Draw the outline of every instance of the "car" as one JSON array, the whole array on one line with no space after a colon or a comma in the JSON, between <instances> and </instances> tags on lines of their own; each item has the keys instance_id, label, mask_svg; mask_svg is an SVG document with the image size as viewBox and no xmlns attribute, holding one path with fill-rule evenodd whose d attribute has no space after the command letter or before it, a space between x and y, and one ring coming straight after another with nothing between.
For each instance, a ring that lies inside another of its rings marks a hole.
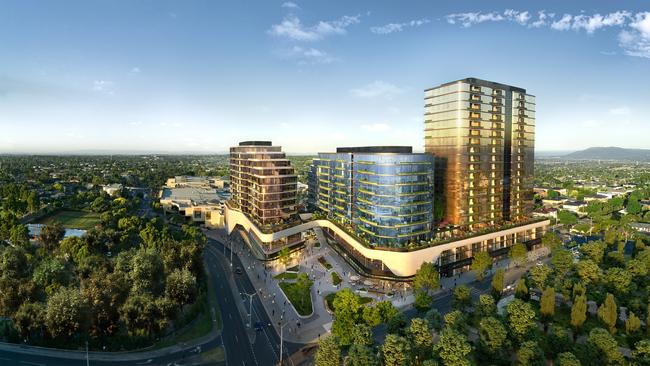
<instances>
[{"instance_id":1,"label":"car","mask_svg":"<svg viewBox=\"0 0 650 366\"><path fill-rule=\"evenodd\" d=\"M235 272L236 274L241 275L243 272L241 267L236 267Z\"/></svg>"},{"instance_id":2,"label":"car","mask_svg":"<svg viewBox=\"0 0 650 366\"><path fill-rule=\"evenodd\" d=\"M263 330L263 325L260 321L256 321L258 322L255 322L255 330L259 332Z\"/></svg>"}]
</instances>

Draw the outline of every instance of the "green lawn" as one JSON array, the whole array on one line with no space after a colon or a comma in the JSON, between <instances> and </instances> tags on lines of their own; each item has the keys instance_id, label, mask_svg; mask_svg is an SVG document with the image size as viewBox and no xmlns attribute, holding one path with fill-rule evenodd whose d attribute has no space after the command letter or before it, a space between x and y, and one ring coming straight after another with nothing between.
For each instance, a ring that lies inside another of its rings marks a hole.
<instances>
[{"instance_id":1,"label":"green lawn","mask_svg":"<svg viewBox=\"0 0 650 366\"><path fill-rule=\"evenodd\" d=\"M274 276L275 279L284 280L292 279L296 279L298 275L298 273L288 272L284 272Z\"/></svg>"},{"instance_id":2,"label":"green lawn","mask_svg":"<svg viewBox=\"0 0 650 366\"><path fill-rule=\"evenodd\" d=\"M312 311L311 290L303 291L299 290L295 283L281 282L279 285L288 298L295 308L299 315L306 316L312 314L313 310Z\"/></svg>"},{"instance_id":3,"label":"green lawn","mask_svg":"<svg viewBox=\"0 0 650 366\"><path fill-rule=\"evenodd\" d=\"M83 211L61 210L54 213L41 219L38 223L45 224L51 224L55 222L61 223L65 228L87 230L94 228L100 221L100 216L96 213Z\"/></svg>"},{"instance_id":4,"label":"green lawn","mask_svg":"<svg viewBox=\"0 0 650 366\"><path fill-rule=\"evenodd\" d=\"M219 346L209 351L203 353L202 352L200 357L201 361L207 364L211 364L223 362L225 361L225 354L224 350L222 346Z\"/></svg>"},{"instance_id":5,"label":"green lawn","mask_svg":"<svg viewBox=\"0 0 650 366\"><path fill-rule=\"evenodd\" d=\"M335 272L331 272L332 281L333 285L337 286L337 285L341 283L342 281L341 277Z\"/></svg>"}]
</instances>

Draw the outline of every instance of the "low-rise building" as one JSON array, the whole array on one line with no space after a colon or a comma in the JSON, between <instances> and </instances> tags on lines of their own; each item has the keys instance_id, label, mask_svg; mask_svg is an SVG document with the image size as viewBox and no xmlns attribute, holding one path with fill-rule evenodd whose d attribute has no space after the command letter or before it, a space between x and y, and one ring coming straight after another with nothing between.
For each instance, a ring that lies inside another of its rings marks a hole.
<instances>
[{"instance_id":1,"label":"low-rise building","mask_svg":"<svg viewBox=\"0 0 650 366\"><path fill-rule=\"evenodd\" d=\"M111 184L102 186L102 190L108 194L112 196L113 196L120 192L123 188L122 184L116 184L118 183L114 184Z\"/></svg>"},{"instance_id":2,"label":"low-rise building","mask_svg":"<svg viewBox=\"0 0 650 366\"><path fill-rule=\"evenodd\" d=\"M583 201L567 201L562 205L562 209L568 211L575 213L579 215L584 215L583 209L587 207L587 203Z\"/></svg>"},{"instance_id":3,"label":"low-rise building","mask_svg":"<svg viewBox=\"0 0 650 366\"><path fill-rule=\"evenodd\" d=\"M161 206L166 212L178 214L189 218L193 221L204 223L209 227L224 227L223 203L228 197L226 193L220 192L213 188L170 188L166 187L161 191L160 200Z\"/></svg>"},{"instance_id":4,"label":"low-rise building","mask_svg":"<svg viewBox=\"0 0 650 366\"><path fill-rule=\"evenodd\" d=\"M222 189L226 188L227 184L227 180L220 178L215 177L187 176L176 176L167 180L165 186L168 188L209 188Z\"/></svg>"}]
</instances>

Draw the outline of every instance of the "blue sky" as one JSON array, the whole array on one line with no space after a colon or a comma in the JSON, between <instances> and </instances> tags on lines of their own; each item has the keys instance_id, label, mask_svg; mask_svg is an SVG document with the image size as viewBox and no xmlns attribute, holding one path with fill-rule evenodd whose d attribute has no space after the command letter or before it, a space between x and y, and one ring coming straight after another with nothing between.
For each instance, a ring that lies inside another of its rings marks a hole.
<instances>
[{"instance_id":1,"label":"blue sky","mask_svg":"<svg viewBox=\"0 0 650 366\"><path fill-rule=\"evenodd\" d=\"M83 150L174 151L222 152L240 140L270 139L292 153L328 151L342 145L410 145L423 150L423 89L464 77L477 77L523 87L537 97L537 150L571 150L595 146L650 148L650 101L650 5L641 1L547 1L543 2L507 1L187 1L62 1L0 0L0 152L54 152Z\"/></svg>"}]
</instances>

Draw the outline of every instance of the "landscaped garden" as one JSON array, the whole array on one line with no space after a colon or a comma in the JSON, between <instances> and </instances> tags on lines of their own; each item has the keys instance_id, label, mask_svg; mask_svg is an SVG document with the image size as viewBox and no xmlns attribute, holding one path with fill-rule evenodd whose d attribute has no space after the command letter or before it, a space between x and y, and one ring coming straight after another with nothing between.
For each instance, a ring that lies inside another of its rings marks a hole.
<instances>
[{"instance_id":1,"label":"landscaped garden","mask_svg":"<svg viewBox=\"0 0 650 366\"><path fill-rule=\"evenodd\" d=\"M332 282L334 286L338 286L342 281L341 277L335 272L331 272Z\"/></svg>"},{"instance_id":2,"label":"landscaped garden","mask_svg":"<svg viewBox=\"0 0 650 366\"><path fill-rule=\"evenodd\" d=\"M304 316L311 315L313 312L311 294L311 287L313 283L309 278L306 273L300 273L297 277L295 282L280 282L279 285L282 290L296 310L299 315Z\"/></svg>"},{"instance_id":3,"label":"landscaped garden","mask_svg":"<svg viewBox=\"0 0 650 366\"><path fill-rule=\"evenodd\" d=\"M324 257L320 257L319 256L318 261L325 269L329 270L333 267L332 266Z\"/></svg>"}]
</instances>

